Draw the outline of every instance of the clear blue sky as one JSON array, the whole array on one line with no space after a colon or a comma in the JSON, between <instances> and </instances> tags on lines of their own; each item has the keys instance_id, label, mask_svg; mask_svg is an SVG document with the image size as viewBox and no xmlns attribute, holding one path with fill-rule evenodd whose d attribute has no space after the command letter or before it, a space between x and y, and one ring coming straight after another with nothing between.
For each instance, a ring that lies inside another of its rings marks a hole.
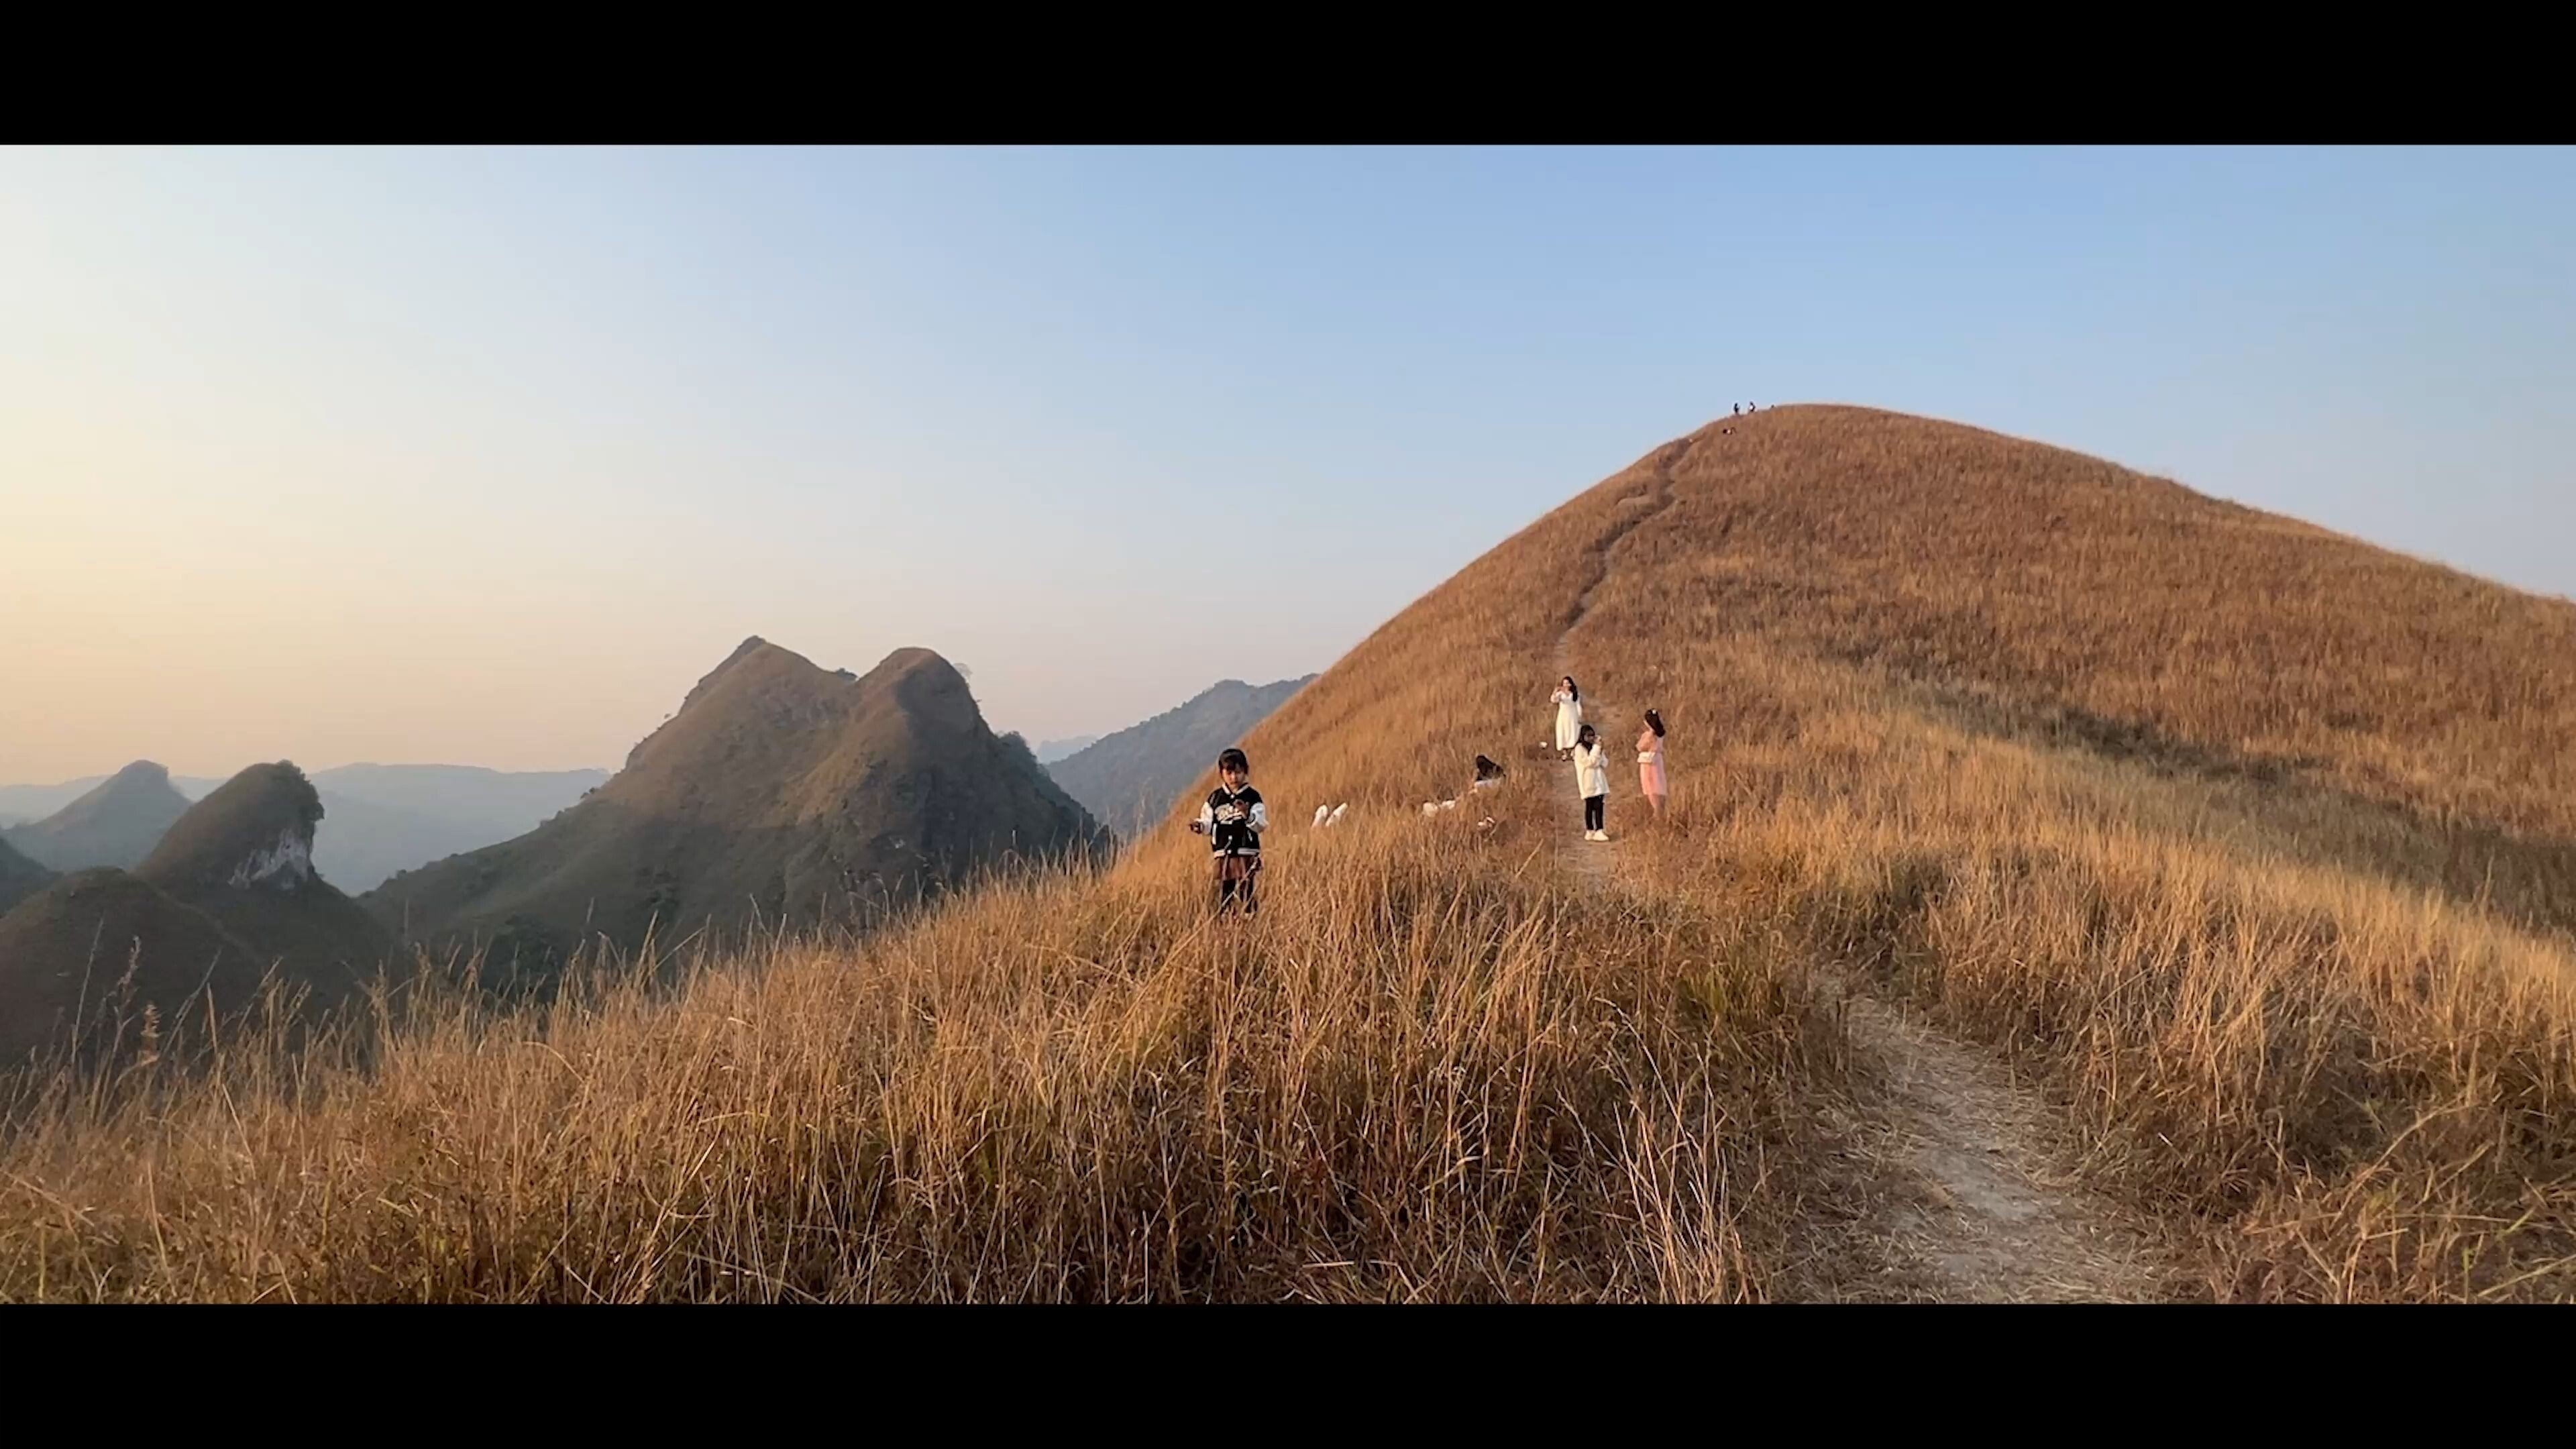
<instances>
[{"instance_id":1,"label":"clear blue sky","mask_svg":"<svg viewBox=\"0 0 2576 1449\"><path fill-rule=\"evenodd\" d=\"M1947 417L2076 448L2545 593L2576 594L2576 150L2488 151L1397 151L9 152L0 158L0 590L0 779L56 779L148 755L189 773L223 773L255 758L451 760L520 768L612 763L747 633L859 670L899 645L925 644L967 664L993 723L1040 737L1122 727L1228 675L1259 681L1323 668L1376 624L1538 513L1735 402L1845 401Z\"/></svg>"}]
</instances>

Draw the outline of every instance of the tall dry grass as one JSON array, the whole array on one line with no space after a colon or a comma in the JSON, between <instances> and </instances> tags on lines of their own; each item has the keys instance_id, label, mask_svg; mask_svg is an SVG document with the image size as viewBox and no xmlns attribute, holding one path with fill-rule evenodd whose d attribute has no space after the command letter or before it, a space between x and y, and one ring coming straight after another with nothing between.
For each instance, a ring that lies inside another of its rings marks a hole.
<instances>
[{"instance_id":1,"label":"tall dry grass","mask_svg":"<svg viewBox=\"0 0 2576 1449\"><path fill-rule=\"evenodd\" d=\"M1390 621L1245 741L1280 825L1258 925L1206 923L1204 847L1167 825L1106 873L1004 883L858 945L773 942L695 960L676 989L614 984L529 1015L433 998L381 1032L374 1064L238 1050L217 1073L55 1093L0 1144L0 1294L55 1297L544 1298L1737 1298L1840 1291L1814 1253L1836 1211L1844 1046L1805 990L1819 963L1860 970L2035 1071L2080 1130L2089 1180L2160 1216L2199 1251L2205 1292L2227 1298L2558 1298L2576 1291L2576 1039L2576 611L2037 445L1858 409L1790 408L1711 428L1654 453L1512 537ZM1648 823L1623 772L1611 801L1623 890L1593 891L1562 870L1571 771L1533 753L1562 666L1616 750L1652 704L1672 723L1673 815ZM1478 751L1513 767L1503 800L1463 795ZM1313 806L1347 800L1351 825L1307 831ZM1454 794L1460 814L1425 822L1413 807Z\"/></svg>"},{"instance_id":2,"label":"tall dry grass","mask_svg":"<svg viewBox=\"0 0 2576 1449\"><path fill-rule=\"evenodd\" d=\"M1797 981L1700 918L1565 891L1516 832L1461 854L1384 823L1283 847L1258 921L1210 922L1196 872L1057 873L1000 884L853 948L774 939L687 962L676 987L609 975L539 1011L496 1014L484 1000L431 989L386 1030L373 1063L238 1047L218 1071L55 1094L27 1109L0 1155L0 1295L17 1298L368 1300L1727 1300L1778 1293L1811 1106L1793 1084L1832 1081L1831 1043L1802 1034Z\"/></svg>"}]
</instances>

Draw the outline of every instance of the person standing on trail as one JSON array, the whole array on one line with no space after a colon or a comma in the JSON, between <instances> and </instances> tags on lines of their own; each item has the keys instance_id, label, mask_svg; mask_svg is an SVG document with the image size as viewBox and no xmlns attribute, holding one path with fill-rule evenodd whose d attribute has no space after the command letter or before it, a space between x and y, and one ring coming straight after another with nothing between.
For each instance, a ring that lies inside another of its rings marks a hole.
<instances>
[{"instance_id":1,"label":"person standing on trail","mask_svg":"<svg viewBox=\"0 0 2576 1449\"><path fill-rule=\"evenodd\" d=\"M1606 842L1609 838L1604 827L1608 775L1605 750L1591 724L1581 726L1571 756L1575 766L1578 789L1584 804L1586 840Z\"/></svg>"},{"instance_id":2,"label":"person standing on trail","mask_svg":"<svg viewBox=\"0 0 2576 1449\"><path fill-rule=\"evenodd\" d=\"M1570 675L1562 677L1560 685L1550 698L1556 705L1555 740L1561 759L1571 758L1582 719L1579 691L1574 680Z\"/></svg>"},{"instance_id":3,"label":"person standing on trail","mask_svg":"<svg viewBox=\"0 0 2576 1449\"><path fill-rule=\"evenodd\" d=\"M1666 729L1657 710L1649 708L1644 715L1645 726L1637 740L1637 754L1641 791L1648 800L1656 819L1662 819L1668 791L1662 745Z\"/></svg>"},{"instance_id":4,"label":"person standing on trail","mask_svg":"<svg viewBox=\"0 0 2576 1449\"><path fill-rule=\"evenodd\" d=\"M1269 824L1262 797L1249 784L1248 758L1240 748L1227 748L1218 757L1221 784L1207 798L1197 819L1188 822L1190 831L1209 836L1215 870L1216 913L1222 915L1239 902L1246 918L1257 913L1256 885L1260 866L1260 837Z\"/></svg>"}]
</instances>

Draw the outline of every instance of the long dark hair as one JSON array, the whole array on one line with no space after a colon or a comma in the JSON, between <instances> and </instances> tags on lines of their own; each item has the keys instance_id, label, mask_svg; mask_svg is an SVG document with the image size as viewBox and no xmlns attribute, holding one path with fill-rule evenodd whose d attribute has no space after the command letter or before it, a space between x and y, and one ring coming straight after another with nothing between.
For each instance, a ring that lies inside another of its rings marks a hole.
<instances>
[{"instance_id":1,"label":"long dark hair","mask_svg":"<svg viewBox=\"0 0 2576 1449\"><path fill-rule=\"evenodd\" d=\"M1571 697L1578 702L1580 697L1579 689L1571 675L1562 676L1562 681Z\"/></svg>"},{"instance_id":2,"label":"long dark hair","mask_svg":"<svg viewBox=\"0 0 2576 1449\"><path fill-rule=\"evenodd\" d=\"M1577 739L1577 745L1590 744L1596 737L1596 732L1593 725L1586 723L1579 727Z\"/></svg>"},{"instance_id":3,"label":"long dark hair","mask_svg":"<svg viewBox=\"0 0 2576 1449\"><path fill-rule=\"evenodd\" d=\"M1666 732L1665 726L1658 712L1650 708L1644 712L1644 721L1658 739L1663 738Z\"/></svg>"},{"instance_id":4,"label":"long dark hair","mask_svg":"<svg viewBox=\"0 0 2576 1449\"><path fill-rule=\"evenodd\" d=\"M1481 780L1499 777L1503 774L1502 767L1482 753L1475 755L1474 765L1476 773L1475 778Z\"/></svg>"}]
</instances>

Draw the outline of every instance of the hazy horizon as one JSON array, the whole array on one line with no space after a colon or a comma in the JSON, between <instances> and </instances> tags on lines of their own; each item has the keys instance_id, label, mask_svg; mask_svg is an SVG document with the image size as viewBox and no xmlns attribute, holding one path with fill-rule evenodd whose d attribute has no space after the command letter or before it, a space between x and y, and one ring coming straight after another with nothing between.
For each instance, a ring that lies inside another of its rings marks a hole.
<instances>
[{"instance_id":1,"label":"hazy horizon","mask_svg":"<svg viewBox=\"0 0 2576 1449\"><path fill-rule=\"evenodd\" d=\"M2537 593L2576 595L2576 491L2565 482L2576 380L2576 150L11 151L0 155L0 728L0 783L58 783L150 758L183 775L221 776L255 761L471 764L504 770L613 769L747 635L856 673L913 644L965 665L991 725L1036 741L1124 729L1231 677L1256 684L1319 672L1407 603L1578 490L1739 403L1844 402L1941 417L2074 449Z\"/></svg>"}]
</instances>

